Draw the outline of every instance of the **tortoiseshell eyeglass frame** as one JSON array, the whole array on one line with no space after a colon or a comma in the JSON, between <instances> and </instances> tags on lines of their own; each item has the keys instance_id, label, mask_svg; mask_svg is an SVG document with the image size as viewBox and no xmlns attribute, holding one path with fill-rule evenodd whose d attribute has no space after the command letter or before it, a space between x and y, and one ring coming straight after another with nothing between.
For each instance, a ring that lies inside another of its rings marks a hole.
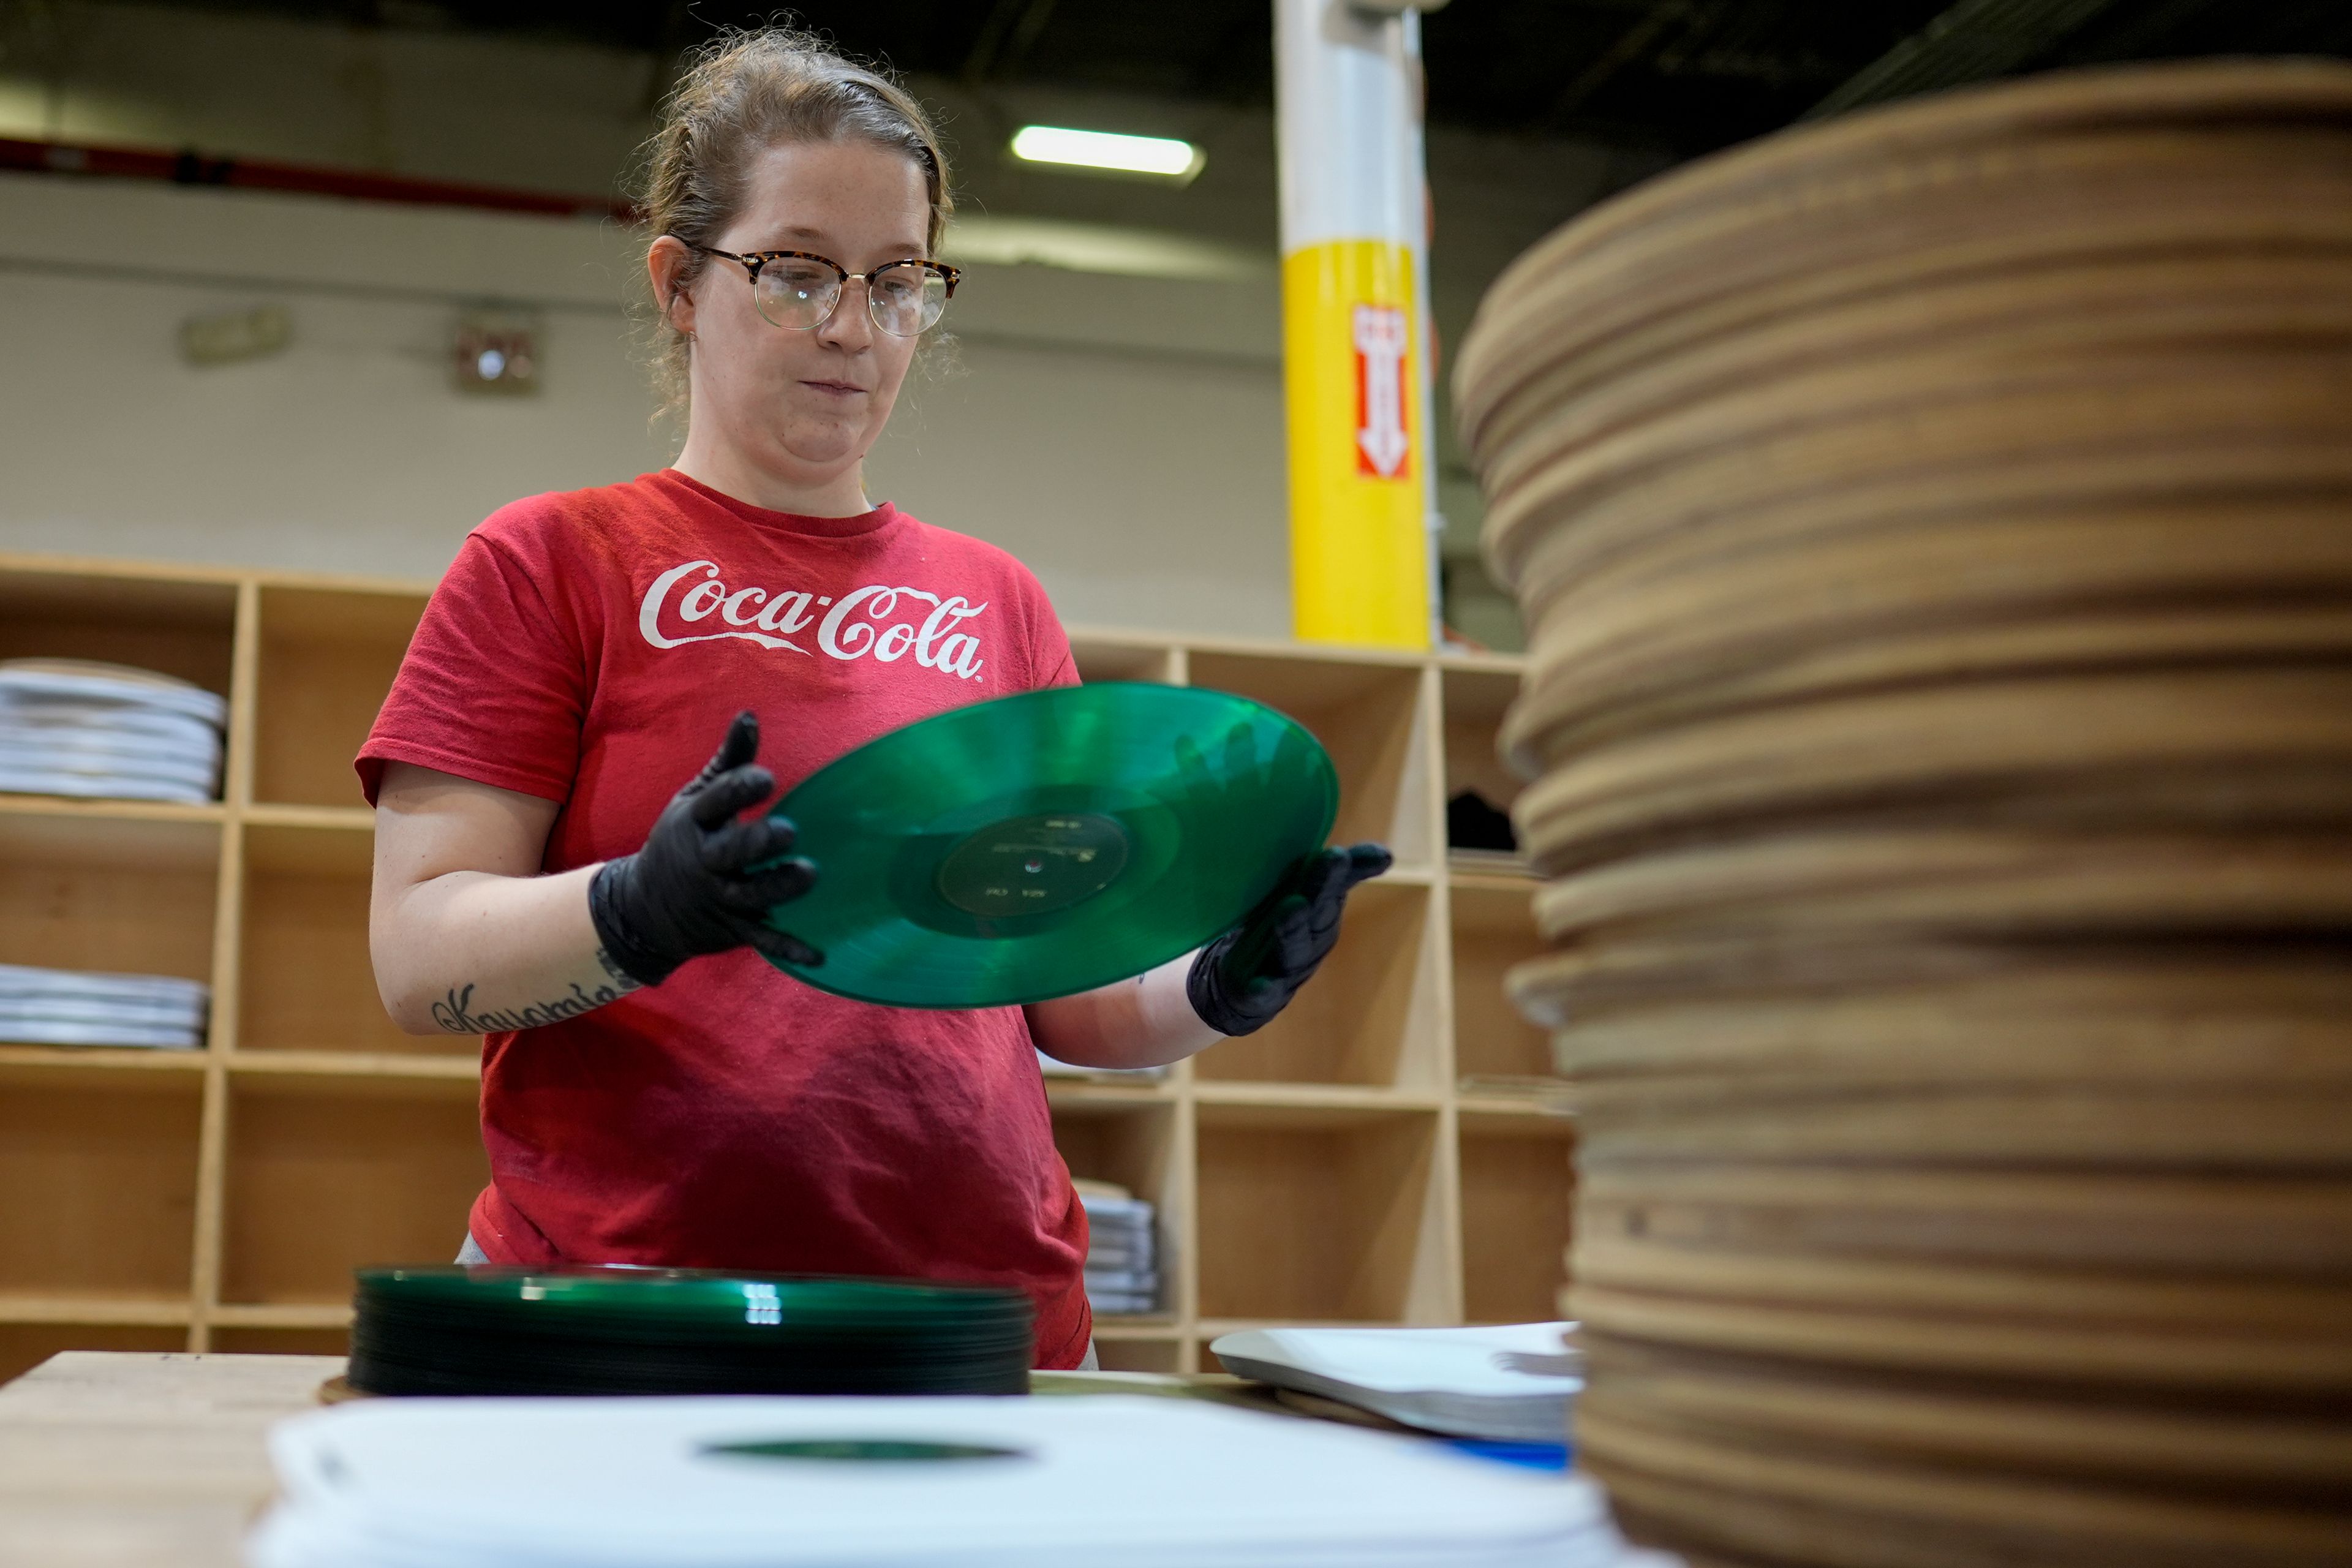
<instances>
[{"instance_id":1,"label":"tortoiseshell eyeglass frame","mask_svg":"<svg viewBox=\"0 0 2352 1568\"><path fill-rule=\"evenodd\" d=\"M830 268L837 277L836 294L824 314L804 328L784 327L784 330L814 330L832 319L850 281L866 280L869 318L877 329L897 337L918 336L939 320L937 316L912 333L900 332L885 323L877 308L873 280L898 268L921 268L940 275L946 285L940 310L952 299L961 270L948 264L919 258L908 258L887 262L865 273L853 273L830 258L815 253L798 250L773 250L735 254L707 246L689 245L690 249L742 265L756 292L761 272L770 262L798 258Z\"/></svg>"}]
</instances>

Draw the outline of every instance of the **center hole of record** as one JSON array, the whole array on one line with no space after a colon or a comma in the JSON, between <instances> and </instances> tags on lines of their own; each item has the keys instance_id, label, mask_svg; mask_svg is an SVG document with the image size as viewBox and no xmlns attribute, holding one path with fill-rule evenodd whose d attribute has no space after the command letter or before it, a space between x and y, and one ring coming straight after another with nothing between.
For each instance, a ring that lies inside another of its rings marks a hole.
<instances>
[{"instance_id":1,"label":"center hole of record","mask_svg":"<svg viewBox=\"0 0 2352 1568\"><path fill-rule=\"evenodd\" d=\"M899 1464L1027 1458L1023 1450L985 1445L912 1439L858 1438L807 1438L746 1441L707 1445L698 1451L707 1456L780 1461Z\"/></svg>"},{"instance_id":2,"label":"center hole of record","mask_svg":"<svg viewBox=\"0 0 2352 1568\"><path fill-rule=\"evenodd\" d=\"M1063 910L1097 894L1116 881L1129 861L1130 832L1118 818L1098 813L1069 812L1030 815L1001 820L967 836L940 863L937 883L940 897L959 910L992 920Z\"/></svg>"}]
</instances>

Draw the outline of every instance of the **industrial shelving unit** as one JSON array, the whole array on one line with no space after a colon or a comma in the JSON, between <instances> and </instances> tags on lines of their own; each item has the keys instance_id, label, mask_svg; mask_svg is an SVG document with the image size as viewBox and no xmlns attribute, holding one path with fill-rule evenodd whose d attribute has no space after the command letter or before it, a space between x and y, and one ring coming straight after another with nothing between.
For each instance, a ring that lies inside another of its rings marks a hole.
<instances>
[{"instance_id":1,"label":"industrial shelving unit","mask_svg":"<svg viewBox=\"0 0 2352 1568\"><path fill-rule=\"evenodd\" d=\"M182 974L214 987L208 1047L193 1053L0 1045L0 1378L63 1348L334 1351L344 1338L351 1268L362 1262L446 1258L486 1171L477 1124L478 1054L396 1031L377 1003L365 941L373 824L349 768L430 590L415 584L0 555L0 656L91 657L164 670L226 695L231 706L223 801L194 807L0 795L0 962ZM1502 805L1516 786L1493 761L1495 730L1519 678L1519 661L1074 630L1083 676L1198 684L1258 698L1297 717L1329 748L1343 779L1339 838L1380 838L1396 850L1397 868L1352 900L1339 946L1312 987L1269 1029L1213 1048L1158 1080L1049 1079L1055 1138L1074 1173L1119 1182L1160 1205L1166 1311L1097 1321L1106 1366L1193 1371L1226 1329L1292 1321L1436 1324L1549 1316L1568 1237L1571 1128L1541 1093L1545 1043L1502 1000L1500 973L1537 946L1525 879L1448 867L1444 800L1474 784Z\"/></svg>"}]
</instances>

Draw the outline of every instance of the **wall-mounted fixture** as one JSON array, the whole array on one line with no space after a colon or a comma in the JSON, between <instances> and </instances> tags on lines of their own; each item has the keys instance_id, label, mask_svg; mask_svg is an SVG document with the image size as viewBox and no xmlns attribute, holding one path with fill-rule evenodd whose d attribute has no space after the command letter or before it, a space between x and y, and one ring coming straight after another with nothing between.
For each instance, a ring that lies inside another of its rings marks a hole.
<instances>
[{"instance_id":1,"label":"wall-mounted fixture","mask_svg":"<svg viewBox=\"0 0 2352 1568\"><path fill-rule=\"evenodd\" d=\"M1089 172L1165 180L1179 184L1189 184L1205 166L1205 152L1191 142L1181 140L1032 124L1022 128L1011 138L1010 152L1022 162Z\"/></svg>"},{"instance_id":2,"label":"wall-mounted fixture","mask_svg":"<svg viewBox=\"0 0 2352 1568\"><path fill-rule=\"evenodd\" d=\"M530 318L498 312L476 312L461 318L452 336L451 365L457 389L467 393L499 395L530 395L540 392L544 375L537 322Z\"/></svg>"},{"instance_id":3,"label":"wall-mounted fixture","mask_svg":"<svg viewBox=\"0 0 2352 1568\"><path fill-rule=\"evenodd\" d=\"M189 318L182 322L179 334L179 348L184 362L198 367L215 367L268 357L285 350L291 342L292 329L290 314L284 306L268 305L247 310Z\"/></svg>"}]
</instances>

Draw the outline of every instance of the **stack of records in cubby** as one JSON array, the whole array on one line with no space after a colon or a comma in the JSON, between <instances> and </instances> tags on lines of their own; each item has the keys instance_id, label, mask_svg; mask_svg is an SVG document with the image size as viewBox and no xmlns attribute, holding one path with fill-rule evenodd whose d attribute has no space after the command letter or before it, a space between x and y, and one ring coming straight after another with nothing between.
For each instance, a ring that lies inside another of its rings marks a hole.
<instances>
[{"instance_id":1,"label":"stack of records in cubby","mask_svg":"<svg viewBox=\"0 0 2352 1568\"><path fill-rule=\"evenodd\" d=\"M217 799L226 701L214 692L157 672L79 659L24 658L0 661L0 791L190 803Z\"/></svg>"},{"instance_id":2,"label":"stack of records in cubby","mask_svg":"<svg viewBox=\"0 0 2352 1568\"><path fill-rule=\"evenodd\" d=\"M0 1042L192 1049L202 1047L208 994L205 984L175 977L71 971L0 964Z\"/></svg>"},{"instance_id":3,"label":"stack of records in cubby","mask_svg":"<svg viewBox=\"0 0 2352 1568\"><path fill-rule=\"evenodd\" d=\"M1087 1214L1090 1236L1085 1275L1090 1306L1095 1313L1105 1315L1151 1313L1160 1308L1155 1205L1110 1183L1081 1180L1076 1184Z\"/></svg>"},{"instance_id":4,"label":"stack of records in cubby","mask_svg":"<svg viewBox=\"0 0 2352 1568\"><path fill-rule=\"evenodd\" d=\"M1508 814L1476 790L1462 790L1449 799L1447 806L1447 837L1449 869L1460 872L1525 877L1532 875L1522 853Z\"/></svg>"}]
</instances>

